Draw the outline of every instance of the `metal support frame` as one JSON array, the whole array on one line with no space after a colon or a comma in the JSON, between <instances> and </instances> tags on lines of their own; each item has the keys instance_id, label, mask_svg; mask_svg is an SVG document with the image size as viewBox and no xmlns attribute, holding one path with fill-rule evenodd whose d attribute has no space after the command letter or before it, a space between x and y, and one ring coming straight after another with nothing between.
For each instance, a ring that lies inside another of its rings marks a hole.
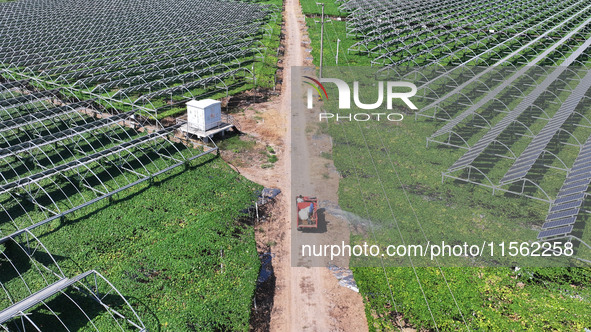
<instances>
[{"instance_id":1,"label":"metal support frame","mask_svg":"<svg viewBox=\"0 0 591 332\"><path fill-rule=\"evenodd\" d=\"M31 326L34 331L41 331L34 319L34 311L38 308L50 312L57 324L67 329L67 325L56 312L48 300L57 297L66 297L80 312L70 312L70 315L80 315L88 321L90 325L97 329L90 314L70 295L74 292L88 296L97 303L112 320L113 327L121 331L126 331L128 325L139 331L146 331L145 326L131 305L115 287L97 271L91 270L70 278L66 277L55 259L39 239L29 231L25 231L16 236L6 239L3 243L12 242L11 246L0 252L0 258L7 263L3 268L5 273L18 275L16 282L10 283L0 282L0 287L12 304L0 311L0 328L7 330L14 326L20 331L27 331L27 326ZM115 306L108 303L107 296L118 296L124 304ZM39 261L38 256L43 257L44 264ZM27 265L21 261L26 260Z\"/></svg>"}]
</instances>

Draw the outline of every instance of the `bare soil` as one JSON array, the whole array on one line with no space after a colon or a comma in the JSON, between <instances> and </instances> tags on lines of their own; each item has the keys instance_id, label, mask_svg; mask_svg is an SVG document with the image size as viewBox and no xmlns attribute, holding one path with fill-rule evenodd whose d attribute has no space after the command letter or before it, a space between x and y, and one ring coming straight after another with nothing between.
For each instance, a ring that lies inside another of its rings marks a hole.
<instances>
[{"instance_id":1,"label":"bare soil","mask_svg":"<svg viewBox=\"0 0 591 332\"><path fill-rule=\"evenodd\" d=\"M266 292L272 293L272 299L256 296L262 302L259 314L253 321L253 331L368 331L362 298L358 293L339 285L337 280L326 267L296 267L297 262L292 262L292 222L295 215L292 203L297 192L292 192L291 173L291 160L294 148L305 154L311 169L307 174L313 181L322 179L322 185L315 188L312 194L318 196L321 201L337 202L338 177L331 160L319 156L321 152L330 152L330 141L326 138L317 138L309 148L305 142L303 147L292 141L292 135L309 136L302 127L298 132L293 133L291 128L299 128L292 124L291 95L291 67L309 65L305 60L309 55L305 50L303 40L305 22L298 0L286 0L284 13L285 55L280 64L282 76L281 94L263 103L243 105L247 107L245 111L233 115L239 123L245 139L256 140L257 144L252 151L244 153L223 152L222 157L235 166L242 175L267 187L279 188L283 191L267 212L266 221L255 226L259 252L271 252L273 256L274 290L266 288ZM331 241L349 240L349 230L346 222L333 219L328 224L329 232L315 235ZM272 146L279 159L271 168L261 168L266 161L259 149L268 145Z\"/></svg>"}]
</instances>

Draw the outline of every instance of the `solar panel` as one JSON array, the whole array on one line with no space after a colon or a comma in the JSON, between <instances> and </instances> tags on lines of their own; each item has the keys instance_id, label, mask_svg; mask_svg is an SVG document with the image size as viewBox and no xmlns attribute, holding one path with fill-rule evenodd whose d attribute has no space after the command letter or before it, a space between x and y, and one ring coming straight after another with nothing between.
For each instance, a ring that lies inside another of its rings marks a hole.
<instances>
[{"instance_id":1,"label":"solar panel","mask_svg":"<svg viewBox=\"0 0 591 332\"><path fill-rule=\"evenodd\" d=\"M3 194L14 188L21 188L27 186L25 185L36 183L51 176L54 176L64 172L78 168L100 160L106 157L126 151L157 140L180 128L182 124L177 124L162 130L138 137L126 142L119 144L80 158L37 173L9 183L0 186L0 194Z\"/></svg>"},{"instance_id":2,"label":"solar panel","mask_svg":"<svg viewBox=\"0 0 591 332\"><path fill-rule=\"evenodd\" d=\"M587 187L585 186L580 186L582 187L578 187L564 191L560 191L559 194L561 196L565 196L574 194L583 192L587 189L583 189Z\"/></svg>"},{"instance_id":3,"label":"solar panel","mask_svg":"<svg viewBox=\"0 0 591 332\"><path fill-rule=\"evenodd\" d=\"M584 174L589 175L591 175L591 170L587 169L578 169L580 170L572 171L571 170L570 176L575 176Z\"/></svg>"},{"instance_id":4,"label":"solar panel","mask_svg":"<svg viewBox=\"0 0 591 332\"><path fill-rule=\"evenodd\" d=\"M537 238L540 239L557 236L561 235L565 235L571 232L573 228L573 225L568 225L570 226L565 226L563 227L546 230L539 233Z\"/></svg>"},{"instance_id":5,"label":"solar panel","mask_svg":"<svg viewBox=\"0 0 591 332\"><path fill-rule=\"evenodd\" d=\"M550 220L563 218L572 216L576 216L579 212L579 211L578 207L577 209L572 209L558 212L550 214L547 216L546 220Z\"/></svg>"},{"instance_id":6,"label":"solar panel","mask_svg":"<svg viewBox=\"0 0 591 332\"><path fill-rule=\"evenodd\" d=\"M584 156L580 154L579 153L580 162L578 159L573 165L573 167L577 166L580 164L589 164L591 161L591 152L590 155L586 155Z\"/></svg>"},{"instance_id":7,"label":"solar panel","mask_svg":"<svg viewBox=\"0 0 591 332\"><path fill-rule=\"evenodd\" d=\"M546 223L541 227L544 229L563 226L575 223L579 212L584 200L586 191L591 181L591 173L586 169L591 169L591 165L583 161L588 158L586 153L591 147L591 135L583 146L573 165L573 169L568 173L555 201L554 201L546 218Z\"/></svg>"},{"instance_id":8,"label":"solar panel","mask_svg":"<svg viewBox=\"0 0 591 332\"><path fill-rule=\"evenodd\" d=\"M546 230L547 229L564 226L570 225L574 224L576 220L575 216L571 217L547 222L542 225L542 229Z\"/></svg>"},{"instance_id":9,"label":"solar panel","mask_svg":"<svg viewBox=\"0 0 591 332\"><path fill-rule=\"evenodd\" d=\"M4 82L1 84L0 85L0 90L5 90L10 89L16 87L22 87L26 85L29 81L30 80L23 80L21 81L10 81Z\"/></svg>"},{"instance_id":10,"label":"solar panel","mask_svg":"<svg viewBox=\"0 0 591 332\"><path fill-rule=\"evenodd\" d=\"M512 173L517 173L525 171L527 171L532 167L528 165L517 165L512 171Z\"/></svg>"},{"instance_id":11,"label":"solar panel","mask_svg":"<svg viewBox=\"0 0 591 332\"><path fill-rule=\"evenodd\" d=\"M519 163L516 162L515 165L525 165L531 163L536 160L538 159L539 155L534 152L532 152L528 154L522 154L520 157Z\"/></svg>"},{"instance_id":12,"label":"solar panel","mask_svg":"<svg viewBox=\"0 0 591 332\"><path fill-rule=\"evenodd\" d=\"M58 90L44 90L46 91L36 92L7 99L0 100L0 106L5 107L23 104L32 101L41 100L41 99L54 97Z\"/></svg>"},{"instance_id":13,"label":"solar panel","mask_svg":"<svg viewBox=\"0 0 591 332\"><path fill-rule=\"evenodd\" d=\"M588 169L586 170L591 171L591 164L587 164L583 163L581 164L573 165L572 171L576 171L583 170Z\"/></svg>"},{"instance_id":14,"label":"solar panel","mask_svg":"<svg viewBox=\"0 0 591 332\"><path fill-rule=\"evenodd\" d=\"M21 153L35 149L70 138L99 129L99 128L111 126L121 120L128 118L133 114L133 110L125 113L121 113L110 117L106 117L77 127L73 127L54 134L48 135L19 144L8 147L9 148L0 149L0 158L4 158L8 155L12 154Z\"/></svg>"},{"instance_id":15,"label":"solar panel","mask_svg":"<svg viewBox=\"0 0 591 332\"><path fill-rule=\"evenodd\" d=\"M541 140L534 142L531 143L531 147L535 148L539 148L540 147L545 146L545 141L552 138L554 134L550 129L553 129L553 126L549 126L546 131L541 131L538 136ZM536 154L536 151L529 151L525 150L523 154L525 156L533 155Z\"/></svg>"},{"instance_id":16,"label":"solar panel","mask_svg":"<svg viewBox=\"0 0 591 332\"><path fill-rule=\"evenodd\" d=\"M451 171L465 166L471 163L507 128L527 109L539 98L542 94L567 68L568 64L563 65L556 69L535 89L514 109L506 116L502 119L475 144L448 170ZM576 50L581 52L588 47L582 47ZM574 61L575 57L569 61Z\"/></svg>"},{"instance_id":17,"label":"solar panel","mask_svg":"<svg viewBox=\"0 0 591 332\"><path fill-rule=\"evenodd\" d=\"M555 205L560 204L571 201L575 200L579 200L584 198L585 194L583 193L579 193L574 195L564 196L562 195L557 198L554 202Z\"/></svg>"},{"instance_id":18,"label":"solar panel","mask_svg":"<svg viewBox=\"0 0 591 332\"><path fill-rule=\"evenodd\" d=\"M579 156L584 157L591 157L591 149L587 149L583 148L580 153Z\"/></svg>"},{"instance_id":19,"label":"solar panel","mask_svg":"<svg viewBox=\"0 0 591 332\"><path fill-rule=\"evenodd\" d=\"M15 129L18 127L35 122L39 122L66 114L68 112L74 112L80 108L89 106L91 104L88 102L79 102L70 104L53 108L47 110L29 114L24 115L20 117L0 122L0 132Z\"/></svg>"},{"instance_id":20,"label":"solar panel","mask_svg":"<svg viewBox=\"0 0 591 332\"><path fill-rule=\"evenodd\" d=\"M457 86L454 90L439 98L433 103L426 108L422 110L419 114L425 110L436 106L446 99L457 94L481 76L490 71L490 68L494 68L494 66L490 66L490 67L469 80ZM498 65L514 57L524 50L531 47L535 43L546 38L552 30L559 28L557 26L546 31L516 50L508 54L497 62ZM586 48L587 42L584 45L576 50L566 58L562 65L569 66ZM549 54L554 51L557 45L556 44L547 49L529 63L530 65L534 65ZM522 38L525 32L521 32L513 35L509 40L516 38ZM561 41L565 38L570 38L577 29L576 29L569 32ZM486 54L490 51L487 51L482 54ZM561 25L567 22L565 20ZM480 55L475 58L480 58ZM374 36L373 38L378 38ZM467 62L463 64L469 63Z\"/></svg>"},{"instance_id":21,"label":"solar panel","mask_svg":"<svg viewBox=\"0 0 591 332\"><path fill-rule=\"evenodd\" d=\"M496 87L484 97L460 114L447 123L441 128L434 133L431 137L432 138L451 132L454 127L464 119L473 114L487 103L492 100L520 77L524 75L531 67L544 59L562 43L555 43L533 59L528 62L528 66L524 66L512 75L509 77L501 81L502 83ZM467 82L462 84L452 91L424 108L421 112L439 105L450 96L455 95L462 90L466 83L473 81L477 78L490 70L489 68ZM579 55L591 44L591 40L587 40L582 46L584 46L575 51L576 55L572 59ZM572 35L576 29L570 31L568 35ZM504 58L503 62L509 59L508 58ZM514 52L511 54L518 54Z\"/></svg>"},{"instance_id":22,"label":"solar panel","mask_svg":"<svg viewBox=\"0 0 591 332\"><path fill-rule=\"evenodd\" d=\"M585 179L581 180L572 182L566 183L561 187L561 191L563 190L567 190L572 188L587 185L588 187L589 181L590 183L589 179Z\"/></svg>"},{"instance_id":23,"label":"solar panel","mask_svg":"<svg viewBox=\"0 0 591 332\"><path fill-rule=\"evenodd\" d=\"M464 167L468 165L472 162L471 160L467 159L468 160L461 161L459 160L450 167L448 171L456 170Z\"/></svg>"},{"instance_id":24,"label":"solar panel","mask_svg":"<svg viewBox=\"0 0 591 332\"><path fill-rule=\"evenodd\" d=\"M505 176L501 182L502 183L506 183L510 182L514 180L523 178L527 173L527 171L523 172L521 172L509 174Z\"/></svg>"},{"instance_id":25,"label":"solar panel","mask_svg":"<svg viewBox=\"0 0 591 332\"><path fill-rule=\"evenodd\" d=\"M551 207L550 212L555 212L569 209L576 208L577 208L581 206L583 201L581 200L577 200L575 201L569 202L561 204L555 204Z\"/></svg>"},{"instance_id":26,"label":"solar panel","mask_svg":"<svg viewBox=\"0 0 591 332\"><path fill-rule=\"evenodd\" d=\"M580 153L577 159L573 164L572 168L578 168L583 166L584 165L590 165L591 157L590 155L582 155Z\"/></svg>"},{"instance_id":27,"label":"solar panel","mask_svg":"<svg viewBox=\"0 0 591 332\"><path fill-rule=\"evenodd\" d=\"M583 174L572 176L574 175L569 174L564 183L570 183L584 179L587 179L591 177L591 174Z\"/></svg>"}]
</instances>

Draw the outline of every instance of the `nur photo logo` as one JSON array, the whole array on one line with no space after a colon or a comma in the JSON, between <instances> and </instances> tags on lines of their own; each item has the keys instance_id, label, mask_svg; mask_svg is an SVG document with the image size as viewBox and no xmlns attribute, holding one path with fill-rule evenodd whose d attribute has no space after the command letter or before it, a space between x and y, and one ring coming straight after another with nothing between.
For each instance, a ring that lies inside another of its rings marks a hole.
<instances>
[{"instance_id":1,"label":"nur photo logo","mask_svg":"<svg viewBox=\"0 0 591 332\"><path fill-rule=\"evenodd\" d=\"M308 76L303 76L305 84L309 85L306 95L307 105L307 109L314 109L314 93L316 92L320 101L329 101L328 93L323 83L333 83L337 88L338 110L347 110L351 109L351 89L353 102L356 107L363 110L376 110L384 107L385 100L385 110L392 110L395 98L402 101L405 106L412 110L418 109L411 99L417 92L417 87L413 83L401 81L380 81L370 84L377 89L377 101L369 104L362 102L360 96L361 90L359 81L352 81L352 90L349 84L343 80L335 78L322 78L318 79ZM378 121L386 120L396 122L402 121L405 116L401 113L366 113L360 112L354 113L332 112L326 112L319 113L319 121L333 119L336 121L361 121L361 122L373 120Z\"/></svg>"},{"instance_id":2,"label":"nur photo logo","mask_svg":"<svg viewBox=\"0 0 591 332\"><path fill-rule=\"evenodd\" d=\"M375 103L367 104L360 101L360 86L359 81L353 81L353 101L356 107L365 110L374 110L380 108L386 99L386 109L391 110L393 107L393 100L400 99L409 108L413 110L418 109L410 99L411 97L415 96L417 92L417 88L415 84L409 82L399 81L378 81L376 85L378 90L378 98ZM328 100L328 95L324 86L322 83L332 83L336 85L338 93L338 109L351 109L351 89L348 83L343 80L335 78L325 78L315 79L309 76L302 76L313 82L302 81L310 86L307 91L307 108L311 110L314 106L314 92L315 90L320 98ZM400 88L411 90L404 92L399 92Z\"/></svg>"}]
</instances>

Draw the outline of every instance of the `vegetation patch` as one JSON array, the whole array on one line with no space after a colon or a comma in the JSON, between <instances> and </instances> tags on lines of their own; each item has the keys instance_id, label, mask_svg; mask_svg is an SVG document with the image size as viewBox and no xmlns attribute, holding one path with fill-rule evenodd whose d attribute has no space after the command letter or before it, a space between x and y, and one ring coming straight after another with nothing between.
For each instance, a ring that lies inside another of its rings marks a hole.
<instances>
[{"instance_id":1,"label":"vegetation patch","mask_svg":"<svg viewBox=\"0 0 591 332\"><path fill-rule=\"evenodd\" d=\"M99 210L88 216L68 221L59 226L59 232L44 226L41 239L51 253L60 259L59 263L67 276L95 268L111 281L132 304L149 329L155 331L190 331L197 330L220 331L248 331L252 301L260 264L256 250L253 226L237 221L244 216L243 210L252 204L260 187L240 176L220 159L212 156L204 165L179 173Z\"/></svg>"}]
</instances>

